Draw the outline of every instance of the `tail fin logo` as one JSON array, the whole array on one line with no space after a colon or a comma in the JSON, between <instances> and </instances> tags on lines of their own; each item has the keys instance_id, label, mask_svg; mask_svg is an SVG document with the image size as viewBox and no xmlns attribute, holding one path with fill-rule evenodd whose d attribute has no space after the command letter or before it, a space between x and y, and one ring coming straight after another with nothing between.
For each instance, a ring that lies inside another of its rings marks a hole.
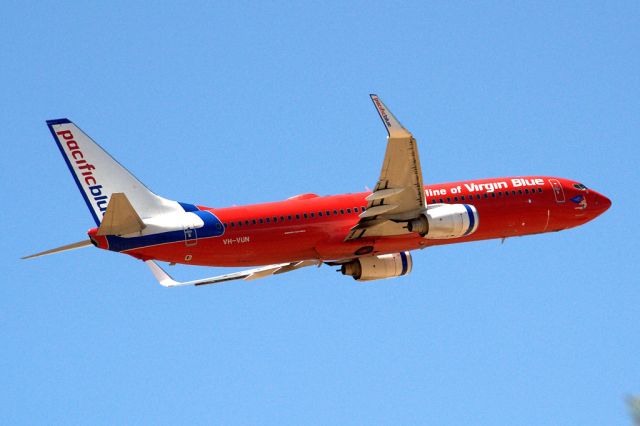
<instances>
[{"instance_id":1,"label":"tail fin logo","mask_svg":"<svg viewBox=\"0 0 640 426\"><path fill-rule=\"evenodd\" d=\"M75 124L66 118L51 120L47 120L47 124L59 150L65 161L97 225L100 225L106 213L108 204L114 193L124 193L135 211L142 219L169 213L184 213L184 209L176 202L157 196L146 187Z\"/></svg>"},{"instance_id":2,"label":"tail fin logo","mask_svg":"<svg viewBox=\"0 0 640 426\"><path fill-rule=\"evenodd\" d=\"M59 141L65 145L68 152L68 158L70 162L73 161L78 171L77 176L79 180L83 179L87 187L89 193L87 195L92 197L96 206L103 216L107 208L108 200L108 196L103 194L103 188L96 178L93 172L96 168L86 160L83 152L78 144L75 140L71 130L56 131Z\"/></svg>"}]
</instances>

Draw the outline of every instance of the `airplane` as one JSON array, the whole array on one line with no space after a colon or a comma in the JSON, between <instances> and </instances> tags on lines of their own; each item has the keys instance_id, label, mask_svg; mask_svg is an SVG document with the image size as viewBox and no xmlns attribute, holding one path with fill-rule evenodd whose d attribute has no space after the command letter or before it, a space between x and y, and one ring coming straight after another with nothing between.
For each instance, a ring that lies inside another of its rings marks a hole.
<instances>
[{"instance_id":1,"label":"airplane","mask_svg":"<svg viewBox=\"0 0 640 426\"><path fill-rule=\"evenodd\" d=\"M424 185L416 140L375 94L371 99L388 133L386 151L378 181L372 191L328 196L308 193L269 203L219 208L174 201L156 195L114 159L69 119L48 120L47 125L97 225L88 231L89 239L24 257L26 259L89 246L126 254L145 262L158 282L164 287L195 286L238 280L252 280L323 264L339 267L338 271L358 281L367 281L404 276L411 272L413 263L411 251L438 245L522 236L563 230L585 224L606 211L612 204L608 198L576 181L552 176L523 176L480 179L439 184ZM242 271L191 281L175 281L156 261L179 264L227 267L251 267Z\"/></svg>"},{"instance_id":2,"label":"airplane","mask_svg":"<svg viewBox=\"0 0 640 426\"><path fill-rule=\"evenodd\" d=\"M626 398L629 409L634 423L633 424L637 426L640 426L640 397L630 395Z\"/></svg>"}]
</instances>

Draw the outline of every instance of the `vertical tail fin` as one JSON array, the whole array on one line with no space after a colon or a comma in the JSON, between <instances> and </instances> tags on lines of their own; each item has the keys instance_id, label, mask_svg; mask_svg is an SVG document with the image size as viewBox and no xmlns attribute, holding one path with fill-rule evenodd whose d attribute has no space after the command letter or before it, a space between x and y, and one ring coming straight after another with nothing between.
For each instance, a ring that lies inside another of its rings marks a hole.
<instances>
[{"instance_id":1,"label":"vertical tail fin","mask_svg":"<svg viewBox=\"0 0 640 426\"><path fill-rule=\"evenodd\" d=\"M67 119L47 120L48 126L80 190L98 226L101 222L112 194L117 193L125 193L132 206L141 218L145 218L167 213L185 211L178 203L158 196L148 189L127 170L115 160L76 125Z\"/></svg>"}]
</instances>

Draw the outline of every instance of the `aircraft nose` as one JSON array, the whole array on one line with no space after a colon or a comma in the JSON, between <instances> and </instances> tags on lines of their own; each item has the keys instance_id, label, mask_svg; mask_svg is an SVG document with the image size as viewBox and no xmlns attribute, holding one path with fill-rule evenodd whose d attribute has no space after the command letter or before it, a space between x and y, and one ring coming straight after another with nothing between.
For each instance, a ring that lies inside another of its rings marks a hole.
<instances>
[{"instance_id":1,"label":"aircraft nose","mask_svg":"<svg viewBox=\"0 0 640 426\"><path fill-rule=\"evenodd\" d=\"M593 192L595 196L592 204L594 210L598 215L603 213L609 209L612 204L611 200L605 196L594 191Z\"/></svg>"}]
</instances>

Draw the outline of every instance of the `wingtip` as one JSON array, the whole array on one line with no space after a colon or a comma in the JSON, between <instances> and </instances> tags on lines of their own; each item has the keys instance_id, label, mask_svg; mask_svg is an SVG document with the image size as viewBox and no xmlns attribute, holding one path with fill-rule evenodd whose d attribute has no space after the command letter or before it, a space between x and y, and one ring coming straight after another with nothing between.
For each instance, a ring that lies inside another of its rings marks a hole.
<instances>
[{"instance_id":1,"label":"wingtip","mask_svg":"<svg viewBox=\"0 0 640 426\"><path fill-rule=\"evenodd\" d=\"M170 277L155 261L151 260L144 261L145 262L160 285L164 287L172 287L178 283Z\"/></svg>"},{"instance_id":2,"label":"wingtip","mask_svg":"<svg viewBox=\"0 0 640 426\"><path fill-rule=\"evenodd\" d=\"M67 124L72 122L67 118L61 118L57 119L54 119L46 120L47 125L52 126L50 125Z\"/></svg>"}]
</instances>

